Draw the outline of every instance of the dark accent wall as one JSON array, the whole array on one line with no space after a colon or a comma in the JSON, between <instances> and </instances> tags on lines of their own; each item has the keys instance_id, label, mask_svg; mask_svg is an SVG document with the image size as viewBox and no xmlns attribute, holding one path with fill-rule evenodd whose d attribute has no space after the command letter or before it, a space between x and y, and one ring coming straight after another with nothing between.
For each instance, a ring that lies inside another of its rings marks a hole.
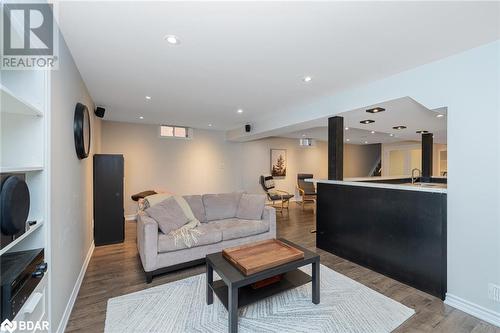
<instances>
[{"instance_id":1,"label":"dark accent wall","mask_svg":"<svg viewBox=\"0 0 500 333\"><path fill-rule=\"evenodd\" d=\"M433 133L427 133L422 135L422 175L423 181L429 181L432 176L433 158Z\"/></svg>"},{"instance_id":2,"label":"dark accent wall","mask_svg":"<svg viewBox=\"0 0 500 333\"><path fill-rule=\"evenodd\" d=\"M343 164L344 126L343 117L336 116L329 118L328 123L328 179L333 180L343 180Z\"/></svg>"}]
</instances>

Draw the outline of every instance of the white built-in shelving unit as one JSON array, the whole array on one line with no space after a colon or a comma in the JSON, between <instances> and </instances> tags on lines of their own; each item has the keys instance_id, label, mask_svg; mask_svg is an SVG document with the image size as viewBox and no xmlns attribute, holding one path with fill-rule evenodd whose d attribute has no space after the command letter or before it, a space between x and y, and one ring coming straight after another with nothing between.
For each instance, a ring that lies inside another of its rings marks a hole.
<instances>
[{"instance_id":1,"label":"white built-in shelving unit","mask_svg":"<svg viewBox=\"0 0 500 333\"><path fill-rule=\"evenodd\" d=\"M43 248L45 252L45 260L48 264L49 269L34 293L30 297L15 319L20 320L47 320L49 315L48 294L50 270L50 251L49 244L50 234L49 201L49 178L48 165L50 161L49 150L50 135L49 131L50 81L50 72L41 70L1 70L0 75L0 173L24 174L30 193L30 209L28 221L37 221L25 233L7 246L0 250L0 255L12 252L33 249Z\"/></svg>"}]
</instances>

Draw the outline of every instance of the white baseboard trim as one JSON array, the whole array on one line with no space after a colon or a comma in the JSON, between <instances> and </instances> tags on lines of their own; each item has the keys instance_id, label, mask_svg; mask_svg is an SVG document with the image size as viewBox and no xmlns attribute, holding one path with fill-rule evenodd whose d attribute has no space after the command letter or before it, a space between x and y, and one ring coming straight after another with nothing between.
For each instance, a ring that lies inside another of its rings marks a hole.
<instances>
[{"instance_id":1,"label":"white baseboard trim","mask_svg":"<svg viewBox=\"0 0 500 333\"><path fill-rule=\"evenodd\" d=\"M500 313L493 311L476 304L463 299L457 296L447 293L444 303L455 308L460 310L477 318L485 321L493 325L500 327Z\"/></svg>"},{"instance_id":2,"label":"white baseboard trim","mask_svg":"<svg viewBox=\"0 0 500 333\"><path fill-rule=\"evenodd\" d=\"M62 318L58 327L57 333L64 333L72 310L76 300L79 291L84 277L95 247L93 240L92 242L78 277L75 283L73 290L69 299Z\"/></svg>"}]
</instances>

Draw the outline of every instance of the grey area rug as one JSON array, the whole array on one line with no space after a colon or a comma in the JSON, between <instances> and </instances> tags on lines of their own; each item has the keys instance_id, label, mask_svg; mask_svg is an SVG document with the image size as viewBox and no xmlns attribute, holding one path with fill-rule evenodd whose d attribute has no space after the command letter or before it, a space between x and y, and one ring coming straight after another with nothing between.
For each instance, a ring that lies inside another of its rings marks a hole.
<instances>
[{"instance_id":1,"label":"grey area rug","mask_svg":"<svg viewBox=\"0 0 500 333\"><path fill-rule=\"evenodd\" d=\"M362 333L375 332L391 332L414 314L414 310L407 307L349 278L321 265L321 303L315 306L311 301L311 283L282 293L240 309L239 314L239 332L358 332ZM227 311L214 293L214 305L206 306L205 273L174 282L108 300L105 327L105 333L126 332L227 332ZM301 269L310 274L310 266Z\"/></svg>"}]
</instances>

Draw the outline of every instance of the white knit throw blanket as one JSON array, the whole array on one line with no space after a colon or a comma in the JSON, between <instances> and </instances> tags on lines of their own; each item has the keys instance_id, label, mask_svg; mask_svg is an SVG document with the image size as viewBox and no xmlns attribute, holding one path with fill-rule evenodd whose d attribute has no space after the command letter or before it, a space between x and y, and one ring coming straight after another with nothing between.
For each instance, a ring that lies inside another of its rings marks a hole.
<instances>
[{"instance_id":1,"label":"white knit throw blanket","mask_svg":"<svg viewBox=\"0 0 500 333\"><path fill-rule=\"evenodd\" d=\"M169 233L174 237L175 246L177 246L179 241L183 241L185 245L189 248L193 246L198 243L198 235L204 234L196 228L201 224L199 220L195 219L189 222L180 228Z\"/></svg>"},{"instance_id":2,"label":"white knit throw blanket","mask_svg":"<svg viewBox=\"0 0 500 333\"><path fill-rule=\"evenodd\" d=\"M178 242L181 241L189 248L193 246L199 242L197 236L203 234L196 228L201 225L200 221L195 217L189 205L185 199L181 196L174 195L174 198L182 209L187 218L189 222L184 225L178 229L171 232L170 233L174 238L175 245L177 246Z\"/></svg>"}]
</instances>

